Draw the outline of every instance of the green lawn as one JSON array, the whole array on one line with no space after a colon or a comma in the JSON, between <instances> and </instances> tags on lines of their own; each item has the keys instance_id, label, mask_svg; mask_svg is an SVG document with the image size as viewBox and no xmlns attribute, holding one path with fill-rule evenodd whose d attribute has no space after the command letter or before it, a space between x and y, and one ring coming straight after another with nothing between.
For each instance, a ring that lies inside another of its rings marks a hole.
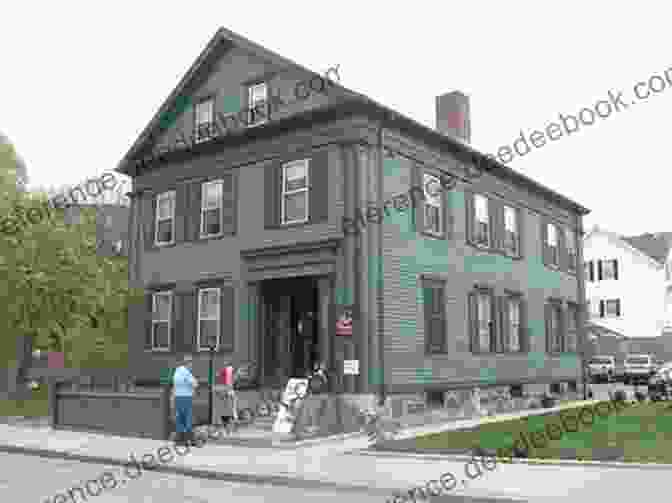
<instances>
[{"instance_id":1,"label":"green lawn","mask_svg":"<svg viewBox=\"0 0 672 503\"><path fill-rule=\"evenodd\" d=\"M32 392L32 397L27 400L0 400L0 417L16 416L37 417L45 417L49 415L48 410L48 391L47 386L42 385L39 389Z\"/></svg>"},{"instance_id":2,"label":"green lawn","mask_svg":"<svg viewBox=\"0 0 672 503\"><path fill-rule=\"evenodd\" d=\"M613 460L642 463L651 462L672 464L672 409L664 402L631 405L624 408L605 417L596 416L592 426L579 424L577 432L568 432L561 424L557 414L505 421L484 424L474 430L446 432L386 443L384 449L394 449L395 442L404 450L414 450L425 453L466 450L479 446L485 449L499 449L500 456L509 456L509 448L517 441L521 445L520 436L522 432L528 438L529 458L548 459L558 458L588 460ZM530 436L531 432L544 432L536 435L536 448L531 442ZM578 413L578 408L563 410L563 415ZM590 416L585 415L587 425ZM606 410L601 406L600 411Z\"/></svg>"}]
</instances>

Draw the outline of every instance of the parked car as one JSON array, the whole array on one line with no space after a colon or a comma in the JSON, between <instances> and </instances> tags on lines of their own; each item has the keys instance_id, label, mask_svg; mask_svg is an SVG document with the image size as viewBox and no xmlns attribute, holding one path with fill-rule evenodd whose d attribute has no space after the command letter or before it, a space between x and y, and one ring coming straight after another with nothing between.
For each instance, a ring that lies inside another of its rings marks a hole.
<instances>
[{"instance_id":1,"label":"parked car","mask_svg":"<svg viewBox=\"0 0 672 503\"><path fill-rule=\"evenodd\" d=\"M595 356L589 361L588 368L588 372L592 382L596 382L601 379L605 380L606 382L610 382L614 379L615 371L615 358L612 356Z\"/></svg>"},{"instance_id":2,"label":"parked car","mask_svg":"<svg viewBox=\"0 0 672 503\"><path fill-rule=\"evenodd\" d=\"M655 372L655 361L652 355L638 355L628 354L625 360L625 383L629 384L633 382L644 380L648 381L648 380Z\"/></svg>"}]
</instances>

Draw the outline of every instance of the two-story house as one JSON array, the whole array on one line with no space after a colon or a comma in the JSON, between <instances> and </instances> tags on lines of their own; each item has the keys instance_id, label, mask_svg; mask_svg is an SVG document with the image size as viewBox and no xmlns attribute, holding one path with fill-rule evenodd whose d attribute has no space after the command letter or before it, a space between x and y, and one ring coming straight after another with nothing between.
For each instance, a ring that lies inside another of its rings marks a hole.
<instances>
[{"instance_id":1,"label":"two-story house","mask_svg":"<svg viewBox=\"0 0 672 503\"><path fill-rule=\"evenodd\" d=\"M140 380L158 379L162 369L174 365L177 353L195 353L195 374L206 377L210 342L217 345L216 365L254 361L259 365L259 390L283 388L289 376L302 376L319 359L331 368L331 390L366 400L383 393L397 404L443 400L474 388L546 390L551 383L576 382L582 373L578 353L584 302L582 254L582 218L587 209L469 147L468 99L462 93L449 93L436 98L437 129L429 128L333 82L326 84L316 74L225 29L219 30L122 160L118 170L132 178L130 278L147 291L145 306L137 306L131 320L130 361ZM385 203L442 176L458 180L454 189L418 199L419 204L391 205ZM383 218L371 218L359 232L344 232L343 219L354 222L362 209L372 213L385 207ZM336 323L346 309L353 311L352 335L337 335ZM218 123L241 112L249 117L246 126L230 130ZM487 167L481 177L473 177L475 163ZM465 120L455 125L456 112Z\"/></svg>"}]
</instances>

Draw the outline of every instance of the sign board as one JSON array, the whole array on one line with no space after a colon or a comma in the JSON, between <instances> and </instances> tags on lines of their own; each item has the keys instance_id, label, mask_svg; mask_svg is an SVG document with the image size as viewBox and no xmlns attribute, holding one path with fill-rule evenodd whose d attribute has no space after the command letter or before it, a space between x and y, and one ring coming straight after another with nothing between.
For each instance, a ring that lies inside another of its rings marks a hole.
<instances>
[{"instance_id":1,"label":"sign board","mask_svg":"<svg viewBox=\"0 0 672 503\"><path fill-rule=\"evenodd\" d=\"M345 306L342 311L336 322L336 336L352 336L353 310L353 306Z\"/></svg>"},{"instance_id":2,"label":"sign board","mask_svg":"<svg viewBox=\"0 0 672 503\"><path fill-rule=\"evenodd\" d=\"M344 374L347 375L359 375L359 360L344 360Z\"/></svg>"},{"instance_id":3,"label":"sign board","mask_svg":"<svg viewBox=\"0 0 672 503\"><path fill-rule=\"evenodd\" d=\"M273 432L287 434L292 432L296 419L296 411L300 405L300 399L306 395L308 390L308 379L302 378L290 378L282 395L280 407L277 416L273 425ZM284 404L290 406L294 410L289 410Z\"/></svg>"}]
</instances>

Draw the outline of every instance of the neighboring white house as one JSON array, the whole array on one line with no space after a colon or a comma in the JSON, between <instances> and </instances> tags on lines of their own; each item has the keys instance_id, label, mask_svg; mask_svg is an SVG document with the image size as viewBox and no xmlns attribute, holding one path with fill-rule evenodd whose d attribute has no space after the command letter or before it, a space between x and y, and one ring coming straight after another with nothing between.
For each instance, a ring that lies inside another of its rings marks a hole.
<instances>
[{"instance_id":1,"label":"neighboring white house","mask_svg":"<svg viewBox=\"0 0 672 503\"><path fill-rule=\"evenodd\" d=\"M588 318L590 322L620 333L629 338L653 337L672 332L672 267L670 251L672 240L672 233L645 234L631 237L621 236L595 226L584 238L584 259L586 279L586 298L588 302Z\"/></svg>"}]
</instances>

